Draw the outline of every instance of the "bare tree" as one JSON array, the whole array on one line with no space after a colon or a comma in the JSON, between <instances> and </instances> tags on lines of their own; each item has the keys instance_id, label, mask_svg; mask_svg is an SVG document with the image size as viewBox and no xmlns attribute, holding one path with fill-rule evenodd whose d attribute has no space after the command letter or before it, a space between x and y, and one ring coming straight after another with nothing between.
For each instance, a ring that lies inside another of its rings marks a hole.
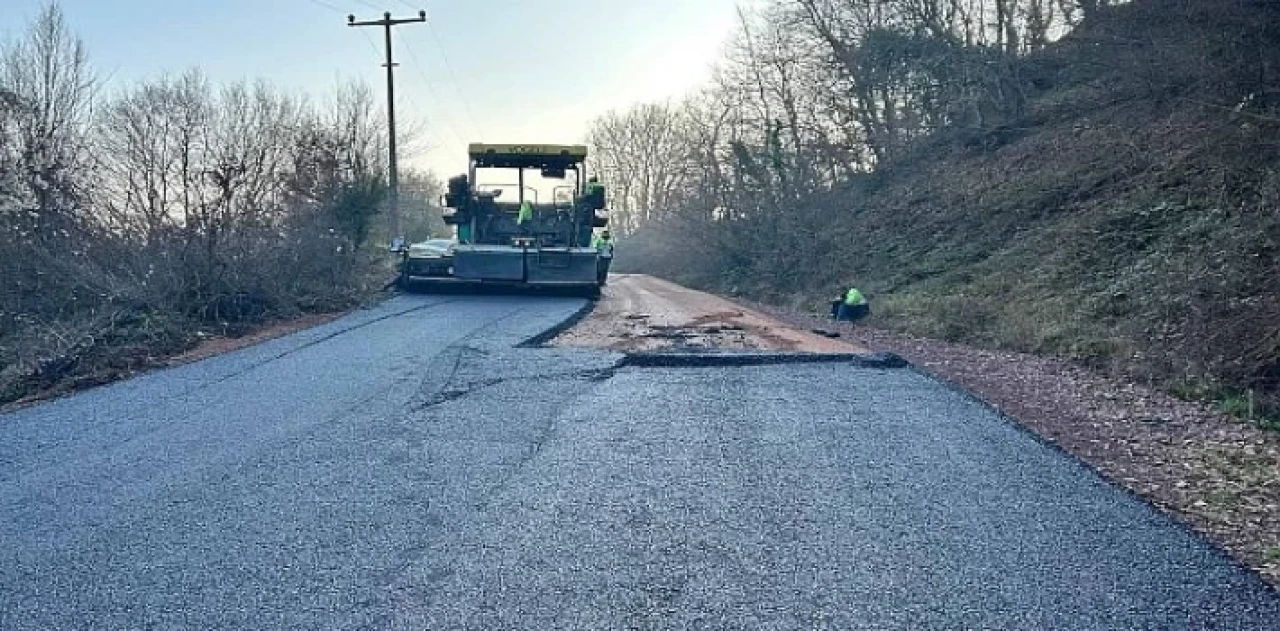
<instances>
[{"instance_id":1,"label":"bare tree","mask_svg":"<svg viewBox=\"0 0 1280 631\"><path fill-rule=\"evenodd\" d=\"M111 356L102 347L139 333L152 343L181 343L196 326L242 322L293 310L339 306L372 285L381 286L380 254L366 247L385 199L385 120L369 88L355 84L342 87L328 106L318 107L260 82L215 86L197 71L129 85L100 100L84 47L67 28L57 5L50 4L18 39L0 43L0 279L0 401L20 396L26 389ZM421 194L431 198L433 179L422 177Z\"/></svg>"},{"instance_id":2,"label":"bare tree","mask_svg":"<svg viewBox=\"0 0 1280 631\"><path fill-rule=\"evenodd\" d=\"M0 110L4 128L0 153L8 154L8 188L18 187L7 196L29 199L31 212L28 216L32 236L42 239L64 236L73 229L80 206L78 201L89 178L89 155L85 147L96 80L89 67L87 54L82 42L68 30L62 12L56 4L50 4L39 14L25 36L0 48Z\"/></svg>"},{"instance_id":3,"label":"bare tree","mask_svg":"<svg viewBox=\"0 0 1280 631\"><path fill-rule=\"evenodd\" d=\"M400 204L405 214L404 221L406 235L413 240L451 236L451 229L443 220L444 209L440 203L440 198L444 193L444 183L432 173L409 168L400 175L400 185L401 189Z\"/></svg>"},{"instance_id":4,"label":"bare tree","mask_svg":"<svg viewBox=\"0 0 1280 631\"><path fill-rule=\"evenodd\" d=\"M633 231L642 224L669 211L674 201L673 196L686 174L686 152L680 135L681 117L679 110L665 103L640 104L624 112L610 112L592 122L586 139L592 147L590 171L603 174L610 191L609 198L614 226L622 233Z\"/></svg>"},{"instance_id":5,"label":"bare tree","mask_svg":"<svg viewBox=\"0 0 1280 631\"><path fill-rule=\"evenodd\" d=\"M0 333L15 326L15 319L39 312L73 310L99 291L93 286L97 276L91 269L77 275L76 269L88 255L94 230L83 203L93 180L91 155L86 146L95 82L83 44L68 29L57 5L48 5L19 38L0 44L0 279Z\"/></svg>"}]
</instances>

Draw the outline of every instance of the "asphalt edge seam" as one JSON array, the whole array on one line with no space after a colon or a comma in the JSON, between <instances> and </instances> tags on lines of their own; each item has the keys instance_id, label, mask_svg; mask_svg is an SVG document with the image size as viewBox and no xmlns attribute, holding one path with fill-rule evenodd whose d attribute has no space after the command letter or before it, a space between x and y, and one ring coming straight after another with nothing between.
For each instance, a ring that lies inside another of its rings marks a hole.
<instances>
[{"instance_id":1,"label":"asphalt edge seam","mask_svg":"<svg viewBox=\"0 0 1280 631\"><path fill-rule=\"evenodd\" d=\"M1280 589L1271 584L1256 570L1234 556L1230 550L1193 526L1176 513L1158 506L1150 499L1135 490L1125 486L1082 457L1070 451L1049 437L1041 434L1024 422L956 382L930 372L903 359L906 369L940 385L996 415L999 419L1043 446L1065 457L1071 463L1093 475L1104 483L1138 502L1146 510L1168 521L1208 547L1212 552L1247 575L1253 581L1275 597L1280 598Z\"/></svg>"},{"instance_id":2,"label":"asphalt edge seam","mask_svg":"<svg viewBox=\"0 0 1280 631\"><path fill-rule=\"evenodd\" d=\"M562 333L575 326L592 313L599 303L599 299L588 299L585 304L561 322L513 346L517 349L546 348L548 343Z\"/></svg>"},{"instance_id":3,"label":"asphalt edge seam","mask_svg":"<svg viewBox=\"0 0 1280 631\"><path fill-rule=\"evenodd\" d=\"M710 353L682 352L655 352L651 353L629 353L624 355L618 367L658 368L738 367L818 363L844 363L867 369L905 369L911 365L900 356L887 352L868 354L846 353L745 352Z\"/></svg>"}]
</instances>

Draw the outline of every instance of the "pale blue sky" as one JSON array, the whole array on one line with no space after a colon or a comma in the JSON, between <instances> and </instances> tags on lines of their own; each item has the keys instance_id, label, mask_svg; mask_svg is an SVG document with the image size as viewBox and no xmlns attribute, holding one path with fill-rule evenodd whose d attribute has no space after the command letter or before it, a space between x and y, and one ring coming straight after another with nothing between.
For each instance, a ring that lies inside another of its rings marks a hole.
<instances>
[{"instance_id":1,"label":"pale blue sky","mask_svg":"<svg viewBox=\"0 0 1280 631\"><path fill-rule=\"evenodd\" d=\"M62 0L61 5L72 27L86 42L95 67L117 84L199 66L215 81L263 77L276 84L320 94L346 79L362 78L384 96L382 28L348 28L345 15L352 12L359 19L378 19L384 10L405 18L424 8L433 25L413 24L395 27L398 119L420 123L431 149L407 161L447 176L465 168L465 142L578 142L592 116L639 101L677 97L704 83L737 19L735 7L744 0L301 0ZM44 5L44 0L0 0L0 36L17 34Z\"/></svg>"}]
</instances>

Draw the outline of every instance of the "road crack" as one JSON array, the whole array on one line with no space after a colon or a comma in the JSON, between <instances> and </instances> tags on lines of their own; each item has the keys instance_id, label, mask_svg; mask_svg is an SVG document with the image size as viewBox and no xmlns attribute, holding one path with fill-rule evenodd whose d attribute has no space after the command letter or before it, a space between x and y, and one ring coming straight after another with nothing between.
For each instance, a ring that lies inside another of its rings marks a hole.
<instances>
[{"instance_id":1,"label":"road crack","mask_svg":"<svg viewBox=\"0 0 1280 631\"><path fill-rule=\"evenodd\" d=\"M458 299L452 299L413 307L382 315L367 321L343 328L251 364L245 367L211 381L202 384L175 397L175 400L228 381L244 375L257 369L300 352L314 347L348 333L397 317L431 309L458 301Z\"/></svg>"},{"instance_id":2,"label":"road crack","mask_svg":"<svg viewBox=\"0 0 1280 631\"><path fill-rule=\"evenodd\" d=\"M448 384L442 389L414 407L419 411L434 408L492 387L508 383L547 381L568 379L592 383L598 383L612 378L618 369L618 364L604 368L582 369L577 370L520 376L481 379L457 385Z\"/></svg>"}]
</instances>

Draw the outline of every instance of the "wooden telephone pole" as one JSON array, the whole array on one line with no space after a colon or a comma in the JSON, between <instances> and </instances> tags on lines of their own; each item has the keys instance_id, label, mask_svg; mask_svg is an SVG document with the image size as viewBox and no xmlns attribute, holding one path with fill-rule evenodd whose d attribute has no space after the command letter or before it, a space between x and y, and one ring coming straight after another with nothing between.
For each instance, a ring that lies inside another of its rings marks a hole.
<instances>
[{"instance_id":1,"label":"wooden telephone pole","mask_svg":"<svg viewBox=\"0 0 1280 631\"><path fill-rule=\"evenodd\" d=\"M399 207L395 111L393 67L397 65L393 61L393 56L391 28L396 25L426 21L426 11L419 11L418 16L413 18L392 18L391 13L387 11L380 20L364 21L356 21L355 15L348 15L348 27L367 26L383 26L385 37L387 86L389 137L389 166L388 181L389 187L388 204L393 245L404 246L404 236L401 231Z\"/></svg>"}]
</instances>

